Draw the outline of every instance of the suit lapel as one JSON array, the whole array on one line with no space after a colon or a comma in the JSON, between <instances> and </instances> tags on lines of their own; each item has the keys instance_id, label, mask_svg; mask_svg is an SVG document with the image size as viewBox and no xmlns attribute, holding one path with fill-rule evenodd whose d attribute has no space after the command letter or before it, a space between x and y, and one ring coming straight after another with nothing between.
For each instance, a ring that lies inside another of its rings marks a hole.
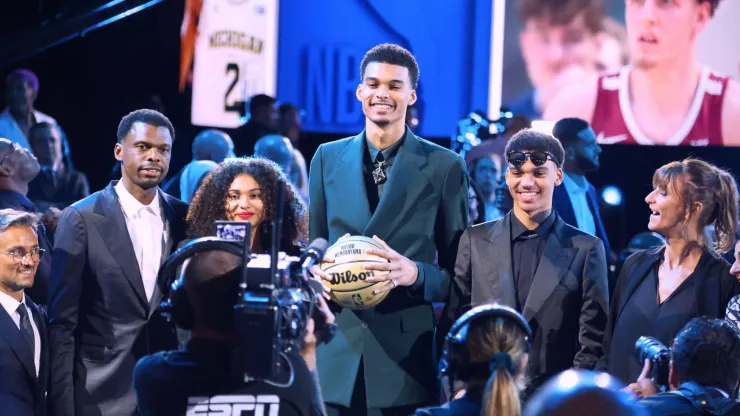
<instances>
[{"instance_id":1,"label":"suit lapel","mask_svg":"<svg viewBox=\"0 0 740 416\"><path fill-rule=\"evenodd\" d=\"M36 382L36 373L34 361L34 354L33 350L29 348L21 336L20 331L10 316L4 308L0 307L0 336L11 348L33 381Z\"/></svg>"},{"instance_id":2,"label":"suit lapel","mask_svg":"<svg viewBox=\"0 0 740 416\"><path fill-rule=\"evenodd\" d=\"M116 181L113 181L102 191L94 212L99 215L96 225L108 249L132 287L145 310L149 311L149 303L146 297L144 286L138 263L120 204L114 188Z\"/></svg>"},{"instance_id":3,"label":"suit lapel","mask_svg":"<svg viewBox=\"0 0 740 416\"><path fill-rule=\"evenodd\" d=\"M487 270L485 282L493 293L494 299L481 299L481 302L477 302L473 299L473 304L476 305L494 300L497 302L516 309L516 303L514 285L514 279L511 258L511 234L510 230L511 224L511 211L499 221L496 221L491 229L484 239L488 244L483 253L484 257L483 262L486 266L482 269ZM488 290L477 290L473 287L472 294L473 298L476 297L476 292L487 294ZM473 279L474 286L477 279Z\"/></svg>"},{"instance_id":4,"label":"suit lapel","mask_svg":"<svg viewBox=\"0 0 740 416\"><path fill-rule=\"evenodd\" d=\"M570 242L562 234L565 223L558 217L554 223L552 232L548 235L543 253L534 276L528 296L523 309L523 315L529 322L534 317L558 284L567 272L578 250L572 246Z\"/></svg>"},{"instance_id":5,"label":"suit lapel","mask_svg":"<svg viewBox=\"0 0 740 416\"><path fill-rule=\"evenodd\" d=\"M663 250L652 253L650 253L644 261L636 267L634 272L630 274L634 277L629 282L627 287L620 297L620 305L618 305L618 311L617 316L613 318L615 322L618 320L622 312L628 301L637 288L646 277L650 268L654 266L659 257L663 254Z\"/></svg>"},{"instance_id":6,"label":"suit lapel","mask_svg":"<svg viewBox=\"0 0 740 416\"><path fill-rule=\"evenodd\" d=\"M365 149L365 133L363 132L350 140L338 156L340 160L327 179L327 186L336 189L341 189L343 198L342 209L352 214L345 216L348 229L355 230L358 234L365 229L371 217L370 208L364 183L363 156Z\"/></svg>"},{"instance_id":7,"label":"suit lapel","mask_svg":"<svg viewBox=\"0 0 740 416\"><path fill-rule=\"evenodd\" d=\"M403 218L398 211L407 204L405 200L414 190L425 189L429 181L422 171L427 164L427 159L423 153L417 137L407 128L404 138L393 163L392 169L389 173L390 178L379 201L377 208L364 229L363 234L367 236L377 235L387 240L397 226L399 220Z\"/></svg>"}]
</instances>

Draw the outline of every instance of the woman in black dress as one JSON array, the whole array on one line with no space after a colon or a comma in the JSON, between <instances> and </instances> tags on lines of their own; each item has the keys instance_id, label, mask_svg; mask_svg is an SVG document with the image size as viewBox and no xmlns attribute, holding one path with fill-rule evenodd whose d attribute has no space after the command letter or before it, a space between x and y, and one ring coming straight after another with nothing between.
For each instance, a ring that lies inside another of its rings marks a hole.
<instances>
[{"instance_id":1,"label":"woman in black dress","mask_svg":"<svg viewBox=\"0 0 740 416\"><path fill-rule=\"evenodd\" d=\"M730 265L717 253L732 250L737 225L738 195L735 181L729 173L701 160L688 159L678 162L672 162L658 169L653 176L653 191L644 199L652 211L647 228L666 237L667 244L658 249L638 251L627 259L620 273L611 304L611 310L603 341L605 355L597 365L597 369L605 370L628 384L636 381L644 364L637 361L634 353L636 340L641 336L652 336L668 347L679 330L692 318L705 315L715 318L724 318L726 308L731 298L740 292L740 282L730 274ZM714 228L712 235L707 231Z\"/></svg>"}]
</instances>

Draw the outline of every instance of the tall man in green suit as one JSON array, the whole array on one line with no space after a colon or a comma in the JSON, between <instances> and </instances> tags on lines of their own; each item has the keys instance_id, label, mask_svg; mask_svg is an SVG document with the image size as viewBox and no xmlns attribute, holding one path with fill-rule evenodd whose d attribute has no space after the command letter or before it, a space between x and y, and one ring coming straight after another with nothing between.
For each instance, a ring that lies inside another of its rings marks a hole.
<instances>
[{"instance_id":1,"label":"tall man in green suit","mask_svg":"<svg viewBox=\"0 0 740 416\"><path fill-rule=\"evenodd\" d=\"M455 153L415 136L405 125L406 109L415 102L419 71L416 60L410 52L396 45L382 44L367 52L360 65L361 81L356 93L366 118L365 130L356 136L320 145L312 160L309 181L310 239L322 237L333 243L345 234L374 236L387 250L373 253L389 259L390 263L373 265L373 269L391 271L373 281L388 281L382 289L391 291L385 300L374 307L357 311L346 309L337 310L338 332L331 342L318 349L318 365L322 390L330 415L345 416L380 415L407 415L419 407L438 402L438 388L432 354L435 322L432 302L446 301L453 272L459 238L467 225L468 179L463 159ZM314 274L328 280L327 275L314 267ZM434 264L438 252L438 266Z\"/></svg>"}]
</instances>

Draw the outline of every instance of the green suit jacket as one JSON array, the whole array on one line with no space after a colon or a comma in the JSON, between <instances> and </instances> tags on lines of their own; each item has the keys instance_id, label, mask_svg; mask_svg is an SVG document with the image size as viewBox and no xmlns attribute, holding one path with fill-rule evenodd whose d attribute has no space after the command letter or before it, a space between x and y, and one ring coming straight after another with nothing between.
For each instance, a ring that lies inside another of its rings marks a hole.
<instances>
[{"instance_id":1,"label":"green suit jacket","mask_svg":"<svg viewBox=\"0 0 740 416\"><path fill-rule=\"evenodd\" d=\"M311 163L309 179L309 223L311 239L322 237L332 243L345 234L381 237L391 248L417 263L420 276L414 286L394 288L386 299L375 307L359 311L341 309L337 314L338 331L333 341L318 348L318 363L322 390L325 401L345 406L350 404L359 364L363 360L367 405L373 409L436 402L438 393L433 355L435 319L432 302L446 301L453 272L459 238L467 225L468 207L468 178L464 161L459 155L416 136L407 129L375 213L371 213L363 177L363 154L366 150L365 133L322 145L317 150ZM438 252L438 266L433 265Z\"/></svg>"}]
</instances>

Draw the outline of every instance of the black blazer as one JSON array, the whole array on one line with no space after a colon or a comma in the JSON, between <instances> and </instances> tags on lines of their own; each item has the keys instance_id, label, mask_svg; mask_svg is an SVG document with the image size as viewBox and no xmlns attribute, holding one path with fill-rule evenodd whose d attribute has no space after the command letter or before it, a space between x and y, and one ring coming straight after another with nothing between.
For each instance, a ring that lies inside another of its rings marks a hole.
<instances>
[{"instance_id":1,"label":"black blazer","mask_svg":"<svg viewBox=\"0 0 740 416\"><path fill-rule=\"evenodd\" d=\"M609 316L604 337L604 356L598 361L597 370L607 371L609 360L610 347L616 325L628 301L639 285L648 275L649 269L654 266L663 254L664 250L647 249L639 251L629 256L626 260L620 272L614 292ZM720 257L710 257L699 272L703 278L698 280L696 307L696 317L705 315L713 318L724 319L727 306L732 297L740 293L740 282L730 274L730 264Z\"/></svg>"},{"instance_id":2,"label":"black blazer","mask_svg":"<svg viewBox=\"0 0 740 416\"><path fill-rule=\"evenodd\" d=\"M570 367L593 369L602 354L602 339L607 320L608 303L607 282L607 268L603 244L598 238L568 225L558 216L548 237L522 314L533 330L532 350L529 355L528 374L533 386ZM460 239L450 300L443 313L440 333L446 334L452 322L472 306L495 302L515 308L515 285L511 259L511 212L502 218L468 228Z\"/></svg>"},{"instance_id":3,"label":"black blazer","mask_svg":"<svg viewBox=\"0 0 740 416\"><path fill-rule=\"evenodd\" d=\"M20 331L6 311L0 306L0 413L7 415L20 416L46 416L45 396L48 384L49 360L49 343L47 334L46 317L45 312L26 296L26 303L29 307L40 336L40 362L38 378L35 369L33 350L29 349L23 340Z\"/></svg>"},{"instance_id":4,"label":"black blazer","mask_svg":"<svg viewBox=\"0 0 740 416\"><path fill-rule=\"evenodd\" d=\"M62 209L88 196L90 192L88 181L84 173L62 167L56 174L53 179L42 171L30 182L27 197L44 211L48 206L52 206Z\"/></svg>"},{"instance_id":5,"label":"black blazer","mask_svg":"<svg viewBox=\"0 0 740 416\"><path fill-rule=\"evenodd\" d=\"M55 415L130 415L135 411L136 401L132 385L133 370L138 359L154 352L177 348L177 341L173 326L167 322L157 309L161 299L169 291L162 281L157 284L151 302L147 301L141 275L120 204L114 188L116 180L104 189L64 210L58 223L52 262L49 310L52 366L49 396L50 405ZM166 219L167 244L163 252L162 261L166 260L172 250L184 236L187 205L161 192L160 200Z\"/></svg>"}]
</instances>

